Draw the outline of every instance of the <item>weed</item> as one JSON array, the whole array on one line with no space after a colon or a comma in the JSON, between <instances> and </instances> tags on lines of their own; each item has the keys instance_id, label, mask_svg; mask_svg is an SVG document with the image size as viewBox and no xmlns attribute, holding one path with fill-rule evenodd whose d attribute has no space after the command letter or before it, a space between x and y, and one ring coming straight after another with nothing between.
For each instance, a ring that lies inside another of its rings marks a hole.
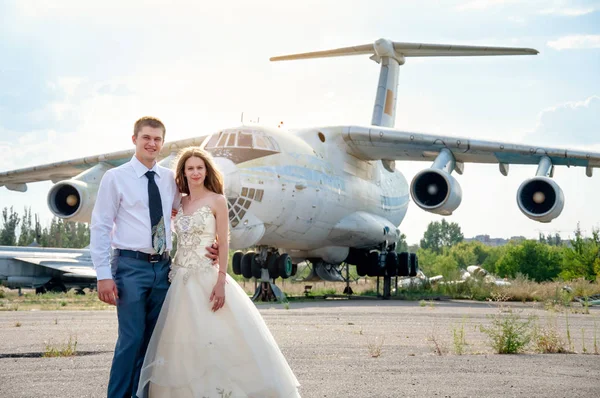
<instances>
[{"instance_id":1,"label":"weed","mask_svg":"<svg viewBox=\"0 0 600 398\"><path fill-rule=\"evenodd\" d=\"M288 303L287 301L283 303L284 309L289 310L290 308L290 306L289 301Z\"/></svg>"},{"instance_id":2,"label":"weed","mask_svg":"<svg viewBox=\"0 0 600 398\"><path fill-rule=\"evenodd\" d=\"M586 354L587 350L585 346L585 337L584 328L581 329L582 337L582 353Z\"/></svg>"},{"instance_id":3,"label":"weed","mask_svg":"<svg viewBox=\"0 0 600 398\"><path fill-rule=\"evenodd\" d=\"M571 338L569 321L568 316L568 311L565 311L566 325L566 333L569 346L569 351L572 352L574 351L573 344Z\"/></svg>"},{"instance_id":4,"label":"weed","mask_svg":"<svg viewBox=\"0 0 600 398\"><path fill-rule=\"evenodd\" d=\"M594 354L599 355L599 352L597 342L597 323L595 318L594 321Z\"/></svg>"},{"instance_id":5,"label":"weed","mask_svg":"<svg viewBox=\"0 0 600 398\"><path fill-rule=\"evenodd\" d=\"M15 327L21 327L22 325L22 323L18 321L15 323Z\"/></svg>"},{"instance_id":6,"label":"weed","mask_svg":"<svg viewBox=\"0 0 600 398\"><path fill-rule=\"evenodd\" d=\"M530 341L532 333L531 328L531 319L523 321L519 315L511 312L504 314L500 310L500 314L490 316L492 321L490 326L486 326L480 325L480 330L484 333L488 335L491 345L495 352L502 354L509 354L518 353L522 351Z\"/></svg>"},{"instance_id":7,"label":"weed","mask_svg":"<svg viewBox=\"0 0 600 398\"><path fill-rule=\"evenodd\" d=\"M419 306L421 307L425 307L427 304L428 303L424 300L420 300L419 302Z\"/></svg>"},{"instance_id":8,"label":"weed","mask_svg":"<svg viewBox=\"0 0 600 398\"><path fill-rule=\"evenodd\" d=\"M381 355L382 351L382 346L384 341L384 337L379 342L377 337L376 337L374 342L369 342L367 345L370 356L374 358L378 358Z\"/></svg>"},{"instance_id":9,"label":"weed","mask_svg":"<svg viewBox=\"0 0 600 398\"><path fill-rule=\"evenodd\" d=\"M428 339L428 341L432 342L433 344L433 352L437 355L441 356L445 353L445 349L442 344L438 341L436 336L435 333L435 327L432 327L432 332Z\"/></svg>"},{"instance_id":10,"label":"weed","mask_svg":"<svg viewBox=\"0 0 600 398\"><path fill-rule=\"evenodd\" d=\"M464 328L464 323L462 323L459 329L455 327L453 327L453 339L454 351L457 355L461 355L464 354L466 344Z\"/></svg>"},{"instance_id":11,"label":"weed","mask_svg":"<svg viewBox=\"0 0 600 398\"><path fill-rule=\"evenodd\" d=\"M77 337L73 342L71 335L67 344L60 347L55 347L50 344L46 343L45 351L42 357L59 357L76 356Z\"/></svg>"},{"instance_id":12,"label":"weed","mask_svg":"<svg viewBox=\"0 0 600 398\"><path fill-rule=\"evenodd\" d=\"M547 326L539 330L536 325L533 336L534 345L536 350L541 353L564 353L568 352L565 347L563 340L557 331L556 322L551 323L549 319Z\"/></svg>"}]
</instances>

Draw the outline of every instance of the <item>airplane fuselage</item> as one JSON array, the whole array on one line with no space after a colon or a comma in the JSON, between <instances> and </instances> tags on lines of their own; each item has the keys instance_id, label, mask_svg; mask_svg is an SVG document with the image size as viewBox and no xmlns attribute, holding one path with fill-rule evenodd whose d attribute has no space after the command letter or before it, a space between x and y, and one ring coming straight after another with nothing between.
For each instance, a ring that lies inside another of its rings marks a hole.
<instances>
[{"instance_id":1,"label":"airplane fuselage","mask_svg":"<svg viewBox=\"0 0 600 398\"><path fill-rule=\"evenodd\" d=\"M314 128L292 132L280 129L245 126L235 129L224 130L206 139L205 148L215 156L225 173L226 192L230 203L231 247L235 249L262 245L283 249L298 259L304 257L320 257L336 263L343 261L350 247L368 248L377 246L385 240L390 244L396 242L399 236L398 228L406 213L409 201L408 184L403 175L394 169L390 172L379 162L362 161L346 152L341 128L335 127ZM268 143L268 152L253 155L258 141ZM254 148L236 145L245 141L244 135L253 136Z\"/></svg>"}]
</instances>

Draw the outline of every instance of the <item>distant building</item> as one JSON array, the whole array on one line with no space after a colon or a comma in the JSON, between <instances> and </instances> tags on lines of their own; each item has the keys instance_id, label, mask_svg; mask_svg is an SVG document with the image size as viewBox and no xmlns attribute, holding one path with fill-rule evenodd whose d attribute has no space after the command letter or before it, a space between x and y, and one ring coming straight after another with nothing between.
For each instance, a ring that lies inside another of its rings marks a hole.
<instances>
[{"instance_id":1,"label":"distant building","mask_svg":"<svg viewBox=\"0 0 600 398\"><path fill-rule=\"evenodd\" d=\"M465 238L463 242L470 242L477 241L482 243L488 246L494 246L492 247L502 246L507 244L512 241L519 243L528 239L523 236L513 236L508 239L502 238L492 238L488 235L478 235L473 238Z\"/></svg>"},{"instance_id":2,"label":"distant building","mask_svg":"<svg viewBox=\"0 0 600 398\"><path fill-rule=\"evenodd\" d=\"M538 241L538 239L532 238L527 238L523 236L512 236L508 239L502 238L492 238L488 235L478 235L472 238L466 238L462 240L465 242L475 242L475 241L483 243L485 245L495 247L502 246L508 244L509 242L520 243L527 240L533 240ZM561 246L571 247L571 241L568 239L561 239Z\"/></svg>"}]
</instances>

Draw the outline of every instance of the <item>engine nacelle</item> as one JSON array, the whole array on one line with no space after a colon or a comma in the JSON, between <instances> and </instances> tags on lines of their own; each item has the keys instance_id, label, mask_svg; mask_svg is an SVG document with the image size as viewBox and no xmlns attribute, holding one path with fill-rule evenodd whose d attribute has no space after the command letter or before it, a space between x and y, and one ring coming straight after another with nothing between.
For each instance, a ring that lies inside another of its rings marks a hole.
<instances>
[{"instance_id":1,"label":"engine nacelle","mask_svg":"<svg viewBox=\"0 0 600 398\"><path fill-rule=\"evenodd\" d=\"M72 179L59 182L50 189L47 199L49 210L56 216L65 220L83 222L90 222L92 213L101 179L104 174L112 166L100 163Z\"/></svg>"},{"instance_id":2,"label":"engine nacelle","mask_svg":"<svg viewBox=\"0 0 600 398\"><path fill-rule=\"evenodd\" d=\"M411 183L410 192L414 202L422 209L436 214L445 215L451 215L454 210L460 205L462 198L462 190L458 182L454 177L442 170L433 168L422 170L422 171L416 174Z\"/></svg>"},{"instance_id":3,"label":"engine nacelle","mask_svg":"<svg viewBox=\"0 0 600 398\"><path fill-rule=\"evenodd\" d=\"M555 181L548 177L542 176L537 176L523 182L520 186L517 192L517 202L520 210L529 218L536 221L546 223L551 221L560 215L564 206L564 195L562 190Z\"/></svg>"}]
</instances>

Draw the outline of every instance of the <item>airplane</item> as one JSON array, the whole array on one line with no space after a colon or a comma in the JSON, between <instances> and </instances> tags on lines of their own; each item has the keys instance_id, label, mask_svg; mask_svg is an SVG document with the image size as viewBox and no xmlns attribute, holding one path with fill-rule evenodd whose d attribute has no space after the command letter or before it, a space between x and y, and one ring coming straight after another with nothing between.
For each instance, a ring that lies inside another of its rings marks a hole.
<instances>
[{"instance_id":1,"label":"airplane","mask_svg":"<svg viewBox=\"0 0 600 398\"><path fill-rule=\"evenodd\" d=\"M65 292L72 288L76 289L76 293L83 294L83 288L96 288L97 281L90 254L88 249L69 249L57 248L0 246L0 284L12 289L34 288L37 295L48 291Z\"/></svg>"},{"instance_id":2,"label":"airplane","mask_svg":"<svg viewBox=\"0 0 600 398\"><path fill-rule=\"evenodd\" d=\"M383 298L390 298L392 276L417 276L418 260L414 253L395 253L401 226L411 199L421 210L445 216L451 215L461 203L462 189L454 174L462 175L465 163L498 164L500 173L507 177L510 164L538 165L535 175L522 182L516 193L517 206L526 217L542 223L550 222L561 214L565 203L563 191L552 178L555 166L585 166L587 176L591 178L593 169L600 166L600 153L558 148L419 133L394 128L400 66L410 57L537 55L538 51L530 48L494 47L394 42L383 37L370 44L276 57L269 60L278 61L358 55L367 55L381 66L371 123L367 125L337 125L287 129L280 126L243 125L164 144L160 163L169 167L179 150L188 146L200 146L212 154L224 175L226 196L229 202L230 246L235 252L232 263L233 273L262 281L253 299L282 299L283 294L273 282L279 277L286 279L296 273L298 263L309 260L319 278L338 279L342 263L356 265L358 275L383 277ZM48 205L53 215L72 221L89 222L100 180L107 170L129 161L135 151L127 150L0 173L0 184L11 190L25 192L29 182L50 180L55 183L48 193ZM402 162L431 162L430 166L417 173L409 185L402 173Z\"/></svg>"}]
</instances>

